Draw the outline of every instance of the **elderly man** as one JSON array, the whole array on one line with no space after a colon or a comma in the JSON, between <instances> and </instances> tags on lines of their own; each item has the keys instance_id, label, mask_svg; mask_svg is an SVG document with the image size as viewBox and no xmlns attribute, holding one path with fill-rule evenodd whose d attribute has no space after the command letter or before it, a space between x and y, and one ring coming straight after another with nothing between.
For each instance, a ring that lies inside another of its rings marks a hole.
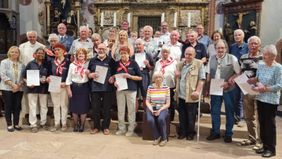
<instances>
[{"instance_id":1,"label":"elderly man","mask_svg":"<svg viewBox=\"0 0 282 159\"><path fill-rule=\"evenodd\" d=\"M198 42L199 42L205 45L206 49L212 42L210 38L209 37L209 36L204 34L204 26L202 24L198 24L196 27L196 30L198 34Z\"/></svg>"},{"instance_id":2,"label":"elderly man","mask_svg":"<svg viewBox=\"0 0 282 159\"><path fill-rule=\"evenodd\" d=\"M69 51L74 39L73 38L72 36L69 36L65 33L67 32L67 28L65 24L64 23L60 23L57 27L57 30L60 41L59 42L64 45L68 53L68 51Z\"/></svg>"},{"instance_id":3,"label":"elderly man","mask_svg":"<svg viewBox=\"0 0 282 159\"><path fill-rule=\"evenodd\" d=\"M174 30L173 30L170 35L170 41L166 44L164 45L170 49L170 56L173 58L178 62L181 60L182 48L182 44L179 42L178 41L180 36L178 31Z\"/></svg>"},{"instance_id":4,"label":"elderly man","mask_svg":"<svg viewBox=\"0 0 282 159\"><path fill-rule=\"evenodd\" d=\"M107 49L106 44L102 43L98 45L98 49L97 56L93 58L90 60L88 69L90 70L90 74L87 76L92 79L90 83L91 89L91 99L95 102L91 102L92 107L93 111L92 120L93 118L94 124L93 128L91 131L92 135L97 133L101 130L103 131L104 135L109 135L110 131L109 132L110 118L110 110L112 102L114 88L113 85L108 82L109 79L111 75L111 69L109 65L111 59L107 54ZM99 68L107 68L107 72L106 77L104 83L99 82L98 80L101 69L99 71ZM103 117L103 121L101 126L101 115L100 117L101 112L102 110Z\"/></svg>"},{"instance_id":5,"label":"elderly man","mask_svg":"<svg viewBox=\"0 0 282 159\"><path fill-rule=\"evenodd\" d=\"M211 57L207 66L208 80L215 79L224 79L224 84L219 87L223 87L223 96L215 95L211 95L211 106L212 128L210 134L207 138L207 140L214 140L220 138L220 116L222 101L224 100L225 109L226 117L226 129L224 137L224 142L228 143L232 142L233 129L234 121L234 105L233 107L234 99L234 94L233 92L235 87L234 82L234 78L241 72L240 67L237 58L233 55L227 53L227 45L225 41L219 40L215 45L216 50L217 54Z\"/></svg>"},{"instance_id":6,"label":"elderly man","mask_svg":"<svg viewBox=\"0 0 282 159\"><path fill-rule=\"evenodd\" d=\"M192 47L188 47L185 51L185 60L178 63L177 66L177 75L178 75L176 87L176 96L179 106L179 114L180 130L180 134L177 139L182 139L186 137L187 140L193 140L196 133L195 130L195 126L197 107L202 89L204 84L204 80L206 79L205 74L204 66L201 60L195 59L196 53L195 49Z\"/></svg>"},{"instance_id":7,"label":"elderly man","mask_svg":"<svg viewBox=\"0 0 282 159\"><path fill-rule=\"evenodd\" d=\"M24 43L23 43L19 46L20 54L20 60L25 66L31 61L35 58L33 58L33 53L39 48L45 48L45 45L41 44L42 43L37 42L37 32L35 31L28 31L26 34L28 41ZM22 105L21 120L29 111L28 100L27 95L25 92L23 95L22 101Z\"/></svg>"},{"instance_id":8,"label":"elderly man","mask_svg":"<svg viewBox=\"0 0 282 159\"><path fill-rule=\"evenodd\" d=\"M194 48L196 52L196 57L194 58L202 60L203 63L206 63L207 61L207 56L206 49L204 45L205 44L200 43L197 41L198 35L198 33L196 31L192 30L186 33L186 37L188 37L188 43L185 43L182 48L182 53L181 58L184 58L184 55L186 48L190 46Z\"/></svg>"},{"instance_id":9,"label":"elderly man","mask_svg":"<svg viewBox=\"0 0 282 159\"><path fill-rule=\"evenodd\" d=\"M238 29L234 31L234 37L235 43L230 46L230 53L235 56L236 56L239 61L241 57L241 56L248 53L248 44L244 42L244 34L243 30L239 29ZM239 126L237 127L242 127L243 125L242 121L244 112L243 111L243 95L239 87L236 84L236 87L234 96L235 106L234 104L235 114L235 123Z\"/></svg>"},{"instance_id":10,"label":"elderly man","mask_svg":"<svg viewBox=\"0 0 282 159\"><path fill-rule=\"evenodd\" d=\"M163 43L162 44L162 45L168 43L170 39L170 33L168 29L168 23L164 21L161 23L161 35L159 39L159 42Z\"/></svg>"},{"instance_id":11,"label":"elderly man","mask_svg":"<svg viewBox=\"0 0 282 159\"><path fill-rule=\"evenodd\" d=\"M255 95L250 95L248 94L243 97L244 107L244 117L247 125L248 133L249 136L248 139L244 140L240 143L240 145L245 146L252 145L256 144L257 145L253 148L257 150L260 146L260 139L257 118L257 108L256 104ZM240 60L242 72L246 74L249 78L253 78L256 77L257 67L258 69L258 64L262 62L262 56L260 53L261 42L260 38L256 36L253 36L248 39L248 48L249 50L248 54L245 54L241 56Z\"/></svg>"},{"instance_id":12,"label":"elderly man","mask_svg":"<svg viewBox=\"0 0 282 159\"><path fill-rule=\"evenodd\" d=\"M156 42L153 38L152 35L153 37L153 28L151 26L147 25L143 27L144 36L143 40L146 42L144 44L146 53L148 53L155 59L157 56L157 52L158 46Z\"/></svg>"},{"instance_id":13,"label":"elderly man","mask_svg":"<svg viewBox=\"0 0 282 159\"><path fill-rule=\"evenodd\" d=\"M80 36L78 39L74 40L68 53L68 54L73 55L74 55L79 48L83 48L87 50L88 53L87 58L88 60L92 58L93 58L94 54L93 56L93 43L91 39L89 37L88 39L89 29L87 26L82 26L79 28Z\"/></svg>"}]
</instances>

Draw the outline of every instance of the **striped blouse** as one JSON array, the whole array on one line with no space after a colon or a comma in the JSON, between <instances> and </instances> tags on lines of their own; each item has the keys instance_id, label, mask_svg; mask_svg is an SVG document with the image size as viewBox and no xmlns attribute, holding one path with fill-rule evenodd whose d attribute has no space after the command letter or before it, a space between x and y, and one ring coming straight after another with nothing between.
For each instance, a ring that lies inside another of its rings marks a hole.
<instances>
[{"instance_id":1,"label":"striped blouse","mask_svg":"<svg viewBox=\"0 0 282 159\"><path fill-rule=\"evenodd\" d=\"M165 86L160 87L162 88L156 88L152 85L151 84L148 88L147 93L147 100L149 100L152 105L165 104L166 104L166 101L170 99L170 91L169 87Z\"/></svg>"}]
</instances>

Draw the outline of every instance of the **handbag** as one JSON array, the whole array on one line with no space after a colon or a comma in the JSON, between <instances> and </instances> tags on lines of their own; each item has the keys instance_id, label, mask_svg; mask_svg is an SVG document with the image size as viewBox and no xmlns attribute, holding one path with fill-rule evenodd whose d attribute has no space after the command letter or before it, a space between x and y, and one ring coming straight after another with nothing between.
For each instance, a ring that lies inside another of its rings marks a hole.
<instances>
[{"instance_id":1,"label":"handbag","mask_svg":"<svg viewBox=\"0 0 282 159\"><path fill-rule=\"evenodd\" d=\"M211 112L210 108L210 104L207 102L205 102L205 97L203 96L201 101L200 104L200 111L201 113L210 114Z\"/></svg>"}]
</instances>

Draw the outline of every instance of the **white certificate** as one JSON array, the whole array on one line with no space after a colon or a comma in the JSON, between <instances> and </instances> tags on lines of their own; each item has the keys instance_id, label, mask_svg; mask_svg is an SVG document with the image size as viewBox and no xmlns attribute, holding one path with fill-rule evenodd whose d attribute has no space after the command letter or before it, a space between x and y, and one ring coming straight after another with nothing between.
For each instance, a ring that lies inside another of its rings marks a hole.
<instances>
[{"instance_id":1,"label":"white certificate","mask_svg":"<svg viewBox=\"0 0 282 159\"><path fill-rule=\"evenodd\" d=\"M135 60L140 68L145 68L146 67L144 63L144 62L146 59L146 54L144 53L135 53Z\"/></svg>"},{"instance_id":2,"label":"white certificate","mask_svg":"<svg viewBox=\"0 0 282 159\"><path fill-rule=\"evenodd\" d=\"M50 81L48 89L49 92L59 93L61 89L61 80L62 78L58 76L49 76L50 80Z\"/></svg>"},{"instance_id":3,"label":"white certificate","mask_svg":"<svg viewBox=\"0 0 282 159\"><path fill-rule=\"evenodd\" d=\"M98 77L93 79L95 80L94 81L98 82L99 83L104 84L105 83L106 75L107 77L108 68L106 67L97 65L96 68L95 73L99 74L98 75Z\"/></svg>"},{"instance_id":4,"label":"white certificate","mask_svg":"<svg viewBox=\"0 0 282 159\"><path fill-rule=\"evenodd\" d=\"M118 85L117 90L119 91L128 89L127 79L122 76L125 74L122 73L120 74L116 74L115 76L117 87Z\"/></svg>"},{"instance_id":5,"label":"white certificate","mask_svg":"<svg viewBox=\"0 0 282 159\"><path fill-rule=\"evenodd\" d=\"M221 96L223 95L223 89L222 85L224 84L224 79L211 79L210 90L210 95L214 95Z\"/></svg>"},{"instance_id":6,"label":"white certificate","mask_svg":"<svg viewBox=\"0 0 282 159\"><path fill-rule=\"evenodd\" d=\"M27 70L27 78L26 82L27 86L40 86L40 77L39 70Z\"/></svg>"},{"instance_id":7,"label":"white certificate","mask_svg":"<svg viewBox=\"0 0 282 159\"><path fill-rule=\"evenodd\" d=\"M256 95L259 94L259 93L253 90L252 89L252 85L251 85L247 82L248 80L248 78L244 72L243 74L242 74L234 79L234 80L240 88L244 95L248 94L252 95Z\"/></svg>"}]
</instances>

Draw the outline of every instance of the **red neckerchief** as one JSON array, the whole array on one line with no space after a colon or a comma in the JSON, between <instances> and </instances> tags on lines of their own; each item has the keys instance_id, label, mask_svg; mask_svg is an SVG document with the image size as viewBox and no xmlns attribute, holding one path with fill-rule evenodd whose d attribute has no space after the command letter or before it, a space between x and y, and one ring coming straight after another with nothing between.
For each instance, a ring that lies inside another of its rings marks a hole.
<instances>
[{"instance_id":1,"label":"red neckerchief","mask_svg":"<svg viewBox=\"0 0 282 159\"><path fill-rule=\"evenodd\" d=\"M173 63L174 61L175 60L171 57L168 58L168 59L164 61L164 60L161 59L160 62L161 66L161 70L160 70L164 75L165 71L165 67Z\"/></svg>"},{"instance_id":2,"label":"red neckerchief","mask_svg":"<svg viewBox=\"0 0 282 159\"><path fill-rule=\"evenodd\" d=\"M120 60L119 65L118 69L117 67L117 72L122 71L120 70L124 70L127 74L128 73L128 69L127 68L130 64L132 62L129 61L125 64L123 64Z\"/></svg>"},{"instance_id":3,"label":"red neckerchief","mask_svg":"<svg viewBox=\"0 0 282 159\"><path fill-rule=\"evenodd\" d=\"M56 70L56 75L62 75L64 67L66 63L65 59L63 62L59 63L60 62L56 59L54 59L54 62L57 67Z\"/></svg>"},{"instance_id":4,"label":"red neckerchief","mask_svg":"<svg viewBox=\"0 0 282 159\"><path fill-rule=\"evenodd\" d=\"M45 50L45 51L48 56L54 57L55 55L52 50L48 49Z\"/></svg>"},{"instance_id":5,"label":"red neckerchief","mask_svg":"<svg viewBox=\"0 0 282 159\"><path fill-rule=\"evenodd\" d=\"M84 64L85 62L86 61L80 62L76 60L72 63L77 66L75 70L75 74L76 72L78 75L78 72L83 79L83 76L85 72Z\"/></svg>"}]
</instances>

